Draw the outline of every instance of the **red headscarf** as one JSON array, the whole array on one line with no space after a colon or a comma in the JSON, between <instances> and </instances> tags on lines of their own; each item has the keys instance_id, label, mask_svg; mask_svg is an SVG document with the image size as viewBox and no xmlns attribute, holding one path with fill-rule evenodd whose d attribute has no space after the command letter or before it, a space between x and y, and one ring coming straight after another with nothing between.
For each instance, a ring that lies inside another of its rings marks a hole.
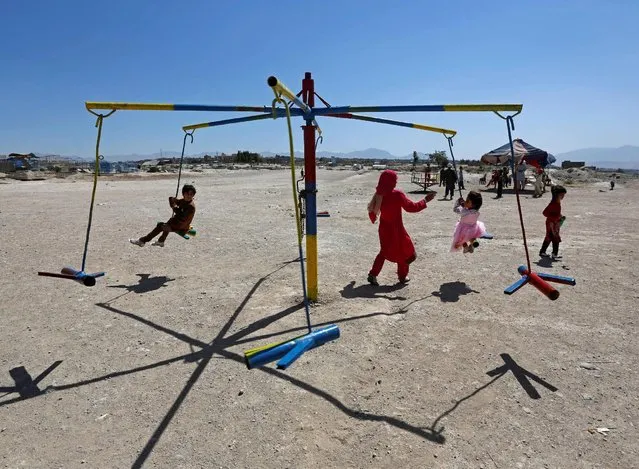
<instances>
[{"instance_id":1,"label":"red headscarf","mask_svg":"<svg viewBox=\"0 0 639 469\"><path fill-rule=\"evenodd\" d=\"M376 193L383 196L391 192L397 186L398 176L396 172L392 170L384 170L381 174L376 189Z\"/></svg>"},{"instance_id":2,"label":"red headscarf","mask_svg":"<svg viewBox=\"0 0 639 469\"><path fill-rule=\"evenodd\" d=\"M380 213L382 201L384 196L390 194L396 187L398 179L397 173L392 170L384 170L381 174L376 188L376 192L369 203L367 208L369 213L369 217L373 223L375 222Z\"/></svg>"}]
</instances>

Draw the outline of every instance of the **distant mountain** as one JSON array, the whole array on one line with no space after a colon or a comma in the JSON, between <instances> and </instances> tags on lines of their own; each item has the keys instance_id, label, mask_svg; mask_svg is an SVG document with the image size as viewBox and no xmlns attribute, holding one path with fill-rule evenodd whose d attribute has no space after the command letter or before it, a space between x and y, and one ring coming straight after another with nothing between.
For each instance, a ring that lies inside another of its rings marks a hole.
<instances>
[{"instance_id":1,"label":"distant mountain","mask_svg":"<svg viewBox=\"0 0 639 469\"><path fill-rule=\"evenodd\" d=\"M89 159L81 157L80 157L76 155L70 155L72 156L64 155L57 155L49 153L45 153L35 152L34 154L39 158L54 158L58 160L79 161L77 160L85 161ZM94 155L93 160L95 157Z\"/></svg>"},{"instance_id":2,"label":"distant mountain","mask_svg":"<svg viewBox=\"0 0 639 469\"><path fill-rule=\"evenodd\" d=\"M369 148L364 150L358 151L353 151L345 154L344 157L349 158L361 158L384 159L396 159L400 158L394 155L393 155L387 151L375 148Z\"/></svg>"},{"instance_id":3,"label":"distant mountain","mask_svg":"<svg viewBox=\"0 0 639 469\"><path fill-rule=\"evenodd\" d=\"M387 151L375 148L370 148L363 150L359 150L345 153L336 151L317 151L316 156L319 158L330 158L334 157L339 158L358 158L381 159L404 159L409 157L401 157L394 155ZM271 157L276 155L276 153L265 151L260 152L260 154L265 157ZM303 157L303 151L296 151L295 153L298 158ZM286 152L280 152L279 155L284 155L289 154ZM413 158L411 153L410 158Z\"/></svg>"},{"instance_id":4,"label":"distant mountain","mask_svg":"<svg viewBox=\"0 0 639 469\"><path fill-rule=\"evenodd\" d=\"M639 169L639 146L626 145L616 148L587 148L554 155L557 159L559 163L563 161L583 161L590 165L606 168Z\"/></svg>"}]
</instances>

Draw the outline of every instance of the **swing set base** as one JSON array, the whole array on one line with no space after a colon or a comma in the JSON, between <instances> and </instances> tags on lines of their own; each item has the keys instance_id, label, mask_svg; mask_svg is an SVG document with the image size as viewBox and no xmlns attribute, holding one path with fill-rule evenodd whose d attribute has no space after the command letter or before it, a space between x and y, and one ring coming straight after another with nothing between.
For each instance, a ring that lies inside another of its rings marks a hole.
<instances>
[{"instance_id":1,"label":"swing set base","mask_svg":"<svg viewBox=\"0 0 639 469\"><path fill-rule=\"evenodd\" d=\"M511 295L528 283L530 283L546 296L553 301L559 298L560 294L558 290L551 286L548 282L564 284L573 286L577 284L574 278L545 273L537 273L530 271L524 265L518 266L518 272L522 277L504 290L504 294Z\"/></svg>"},{"instance_id":2,"label":"swing set base","mask_svg":"<svg viewBox=\"0 0 639 469\"><path fill-rule=\"evenodd\" d=\"M89 273L84 273L86 272L76 270L70 267L64 267L61 269L61 273L43 272L38 272L38 276L42 276L67 279L73 280L84 285L84 286L91 287L96 285L96 279L105 275L105 272Z\"/></svg>"},{"instance_id":3,"label":"swing set base","mask_svg":"<svg viewBox=\"0 0 639 469\"><path fill-rule=\"evenodd\" d=\"M244 352L245 363L248 369L250 369L264 365L276 360L280 360L276 363L277 369L286 369L307 351L339 338L340 332L338 325L331 325L320 329L317 329L308 334L297 337L291 340L267 345L249 350Z\"/></svg>"}]
</instances>

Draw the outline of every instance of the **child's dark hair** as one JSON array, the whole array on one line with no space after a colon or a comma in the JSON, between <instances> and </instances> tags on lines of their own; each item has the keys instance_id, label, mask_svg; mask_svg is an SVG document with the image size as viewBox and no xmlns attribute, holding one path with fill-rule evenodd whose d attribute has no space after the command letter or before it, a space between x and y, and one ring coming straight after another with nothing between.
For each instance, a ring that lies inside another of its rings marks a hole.
<instances>
[{"instance_id":1,"label":"child's dark hair","mask_svg":"<svg viewBox=\"0 0 639 469\"><path fill-rule=\"evenodd\" d=\"M554 200L561 194L566 194L567 190L563 186L559 185L554 185L556 186L552 186L551 191L553 201Z\"/></svg>"},{"instance_id":2,"label":"child's dark hair","mask_svg":"<svg viewBox=\"0 0 639 469\"><path fill-rule=\"evenodd\" d=\"M187 192L191 192L195 195L196 194L196 190L194 186L190 184L185 184L182 189L182 194L186 193Z\"/></svg>"},{"instance_id":3,"label":"child's dark hair","mask_svg":"<svg viewBox=\"0 0 639 469\"><path fill-rule=\"evenodd\" d=\"M479 192L475 191L470 191L467 196L467 199L470 200L473 206L473 209L478 210L481 208L482 204L482 196Z\"/></svg>"}]
</instances>

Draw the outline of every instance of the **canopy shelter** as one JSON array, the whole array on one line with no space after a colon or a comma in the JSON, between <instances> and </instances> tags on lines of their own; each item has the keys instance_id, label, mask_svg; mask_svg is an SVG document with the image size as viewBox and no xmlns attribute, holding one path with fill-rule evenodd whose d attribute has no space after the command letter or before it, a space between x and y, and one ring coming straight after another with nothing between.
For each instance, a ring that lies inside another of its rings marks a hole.
<instances>
[{"instance_id":1,"label":"canopy shelter","mask_svg":"<svg viewBox=\"0 0 639 469\"><path fill-rule=\"evenodd\" d=\"M513 144L515 159L515 165L520 164L522 160L528 164L537 167L543 168L555 162L556 158L549 153L533 146L520 139L514 139ZM497 165L504 164L510 161L511 155L510 143L506 144L483 155L480 159L482 163Z\"/></svg>"},{"instance_id":2,"label":"canopy shelter","mask_svg":"<svg viewBox=\"0 0 639 469\"><path fill-rule=\"evenodd\" d=\"M10 153L8 156L7 161L12 162L16 169L31 169L33 165L31 161L33 159L37 160L39 158L33 153L24 154L16 153Z\"/></svg>"}]
</instances>

